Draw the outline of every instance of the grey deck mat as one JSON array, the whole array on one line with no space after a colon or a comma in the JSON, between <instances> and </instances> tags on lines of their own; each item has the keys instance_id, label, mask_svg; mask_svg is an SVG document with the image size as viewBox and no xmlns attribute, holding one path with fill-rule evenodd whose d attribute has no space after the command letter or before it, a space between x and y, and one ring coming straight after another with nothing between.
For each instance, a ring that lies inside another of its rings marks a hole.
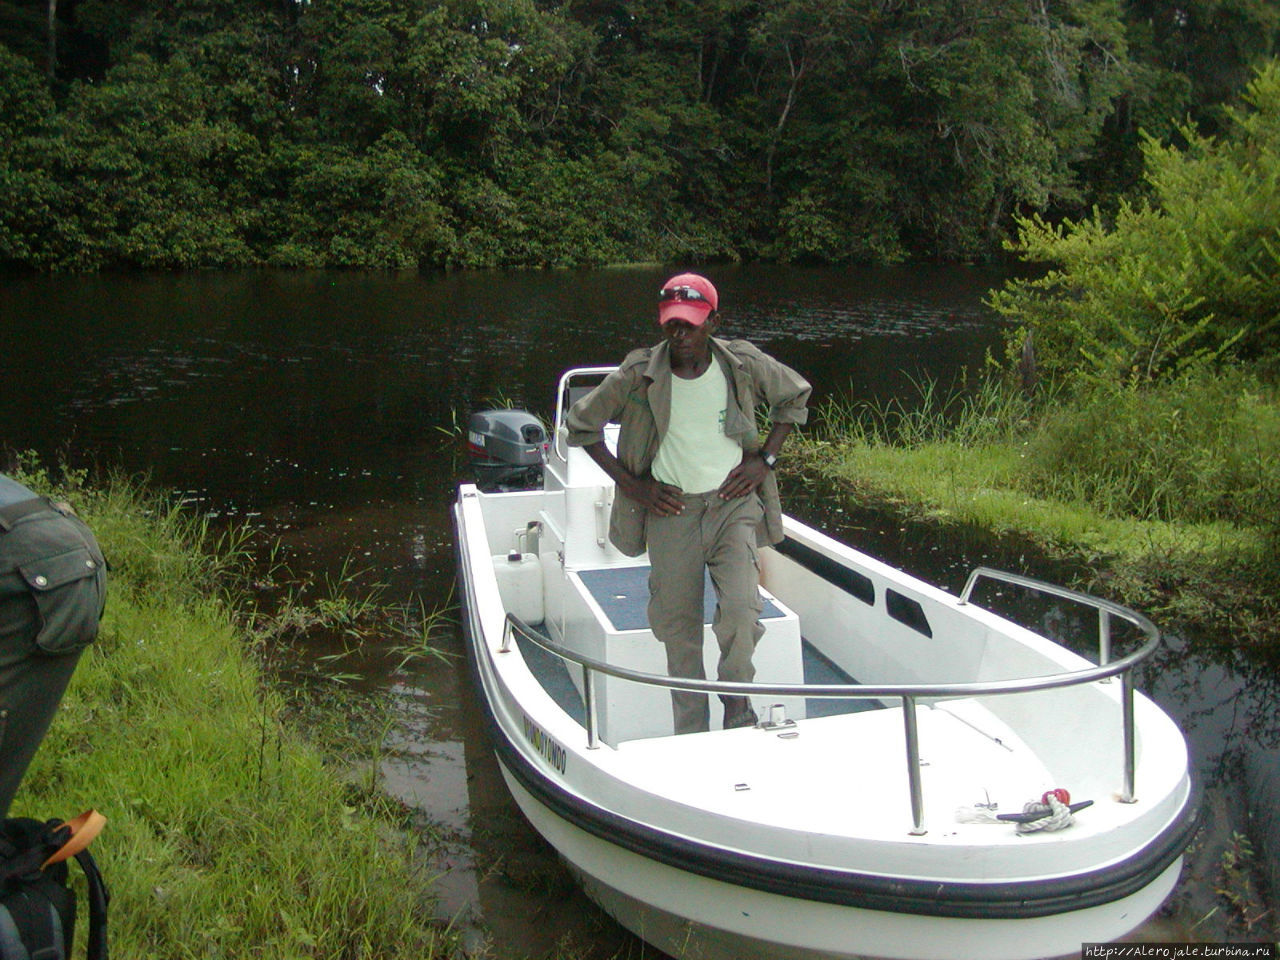
<instances>
[{"instance_id":1,"label":"grey deck mat","mask_svg":"<svg viewBox=\"0 0 1280 960\"><path fill-rule=\"evenodd\" d=\"M615 630L622 631L648 628L647 609L649 598L648 583L649 565L599 568L578 571L578 575ZM704 623L711 623L715 606L715 595L708 575L704 575ZM784 616L782 611L767 600L761 618L765 620Z\"/></svg>"}]
</instances>

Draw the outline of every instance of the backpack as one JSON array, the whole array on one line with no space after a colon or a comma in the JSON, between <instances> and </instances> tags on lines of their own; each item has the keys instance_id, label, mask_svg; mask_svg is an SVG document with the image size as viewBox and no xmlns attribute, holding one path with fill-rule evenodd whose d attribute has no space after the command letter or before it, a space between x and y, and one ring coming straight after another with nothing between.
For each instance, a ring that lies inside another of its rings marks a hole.
<instances>
[{"instance_id":1,"label":"backpack","mask_svg":"<svg viewBox=\"0 0 1280 960\"><path fill-rule=\"evenodd\" d=\"M87 846L106 821L97 811L89 811L69 822L13 818L0 821L0 960L70 960L76 914L76 894L68 885L67 859L74 857L80 864L88 882L90 917L87 960L107 960L106 922L109 893Z\"/></svg>"}]
</instances>

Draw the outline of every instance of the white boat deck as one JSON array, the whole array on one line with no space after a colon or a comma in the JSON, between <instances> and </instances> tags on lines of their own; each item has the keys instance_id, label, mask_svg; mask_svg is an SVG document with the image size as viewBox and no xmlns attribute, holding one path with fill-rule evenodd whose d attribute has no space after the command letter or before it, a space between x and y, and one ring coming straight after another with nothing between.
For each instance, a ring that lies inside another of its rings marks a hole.
<instances>
[{"instance_id":1,"label":"white boat deck","mask_svg":"<svg viewBox=\"0 0 1280 960\"><path fill-rule=\"evenodd\" d=\"M887 824L900 824L903 841L912 829L902 711L895 707L850 715L805 719L783 732L752 728L690 736L631 741L617 746L618 759L632 785L648 785L676 803L753 824L832 837L884 839ZM972 700L917 707L922 777L930 842L949 837L961 842L1029 841L1016 837L1013 823L964 823L956 820L957 808L995 802L1000 813L1021 812L1024 803L1056 785L1045 765L1006 728ZM1087 827L1088 811L1077 816Z\"/></svg>"}]
</instances>

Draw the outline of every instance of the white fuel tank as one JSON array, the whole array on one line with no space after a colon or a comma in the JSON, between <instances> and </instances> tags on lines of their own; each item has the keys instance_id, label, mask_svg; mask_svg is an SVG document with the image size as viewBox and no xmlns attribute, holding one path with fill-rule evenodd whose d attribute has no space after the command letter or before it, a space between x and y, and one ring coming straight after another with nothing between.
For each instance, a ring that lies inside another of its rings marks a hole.
<instances>
[{"instance_id":1,"label":"white fuel tank","mask_svg":"<svg viewBox=\"0 0 1280 960\"><path fill-rule=\"evenodd\" d=\"M510 554L492 556L501 599L507 611L531 625L542 623L544 619L543 583L540 557L535 554L512 551Z\"/></svg>"}]
</instances>

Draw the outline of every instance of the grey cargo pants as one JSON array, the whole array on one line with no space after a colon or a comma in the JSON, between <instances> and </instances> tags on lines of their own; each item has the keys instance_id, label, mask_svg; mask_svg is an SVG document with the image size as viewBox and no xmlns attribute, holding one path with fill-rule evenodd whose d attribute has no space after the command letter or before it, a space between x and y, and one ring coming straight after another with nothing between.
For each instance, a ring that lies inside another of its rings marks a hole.
<instances>
[{"instance_id":1,"label":"grey cargo pants","mask_svg":"<svg viewBox=\"0 0 1280 960\"><path fill-rule=\"evenodd\" d=\"M719 644L718 680L749 681L755 677L752 656L764 629L759 620L763 607L760 595L756 532L763 519L763 508L758 494L724 502L714 492L684 496L684 513L666 518L650 514L645 521L651 570L648 615L653 633L665 645L669 675L703 680L704 568L709 574L718 600L711 626ZM671 691L676 734L705 731L709 728L709 709L706 694Z\"/></svg>"}]
</instances>

